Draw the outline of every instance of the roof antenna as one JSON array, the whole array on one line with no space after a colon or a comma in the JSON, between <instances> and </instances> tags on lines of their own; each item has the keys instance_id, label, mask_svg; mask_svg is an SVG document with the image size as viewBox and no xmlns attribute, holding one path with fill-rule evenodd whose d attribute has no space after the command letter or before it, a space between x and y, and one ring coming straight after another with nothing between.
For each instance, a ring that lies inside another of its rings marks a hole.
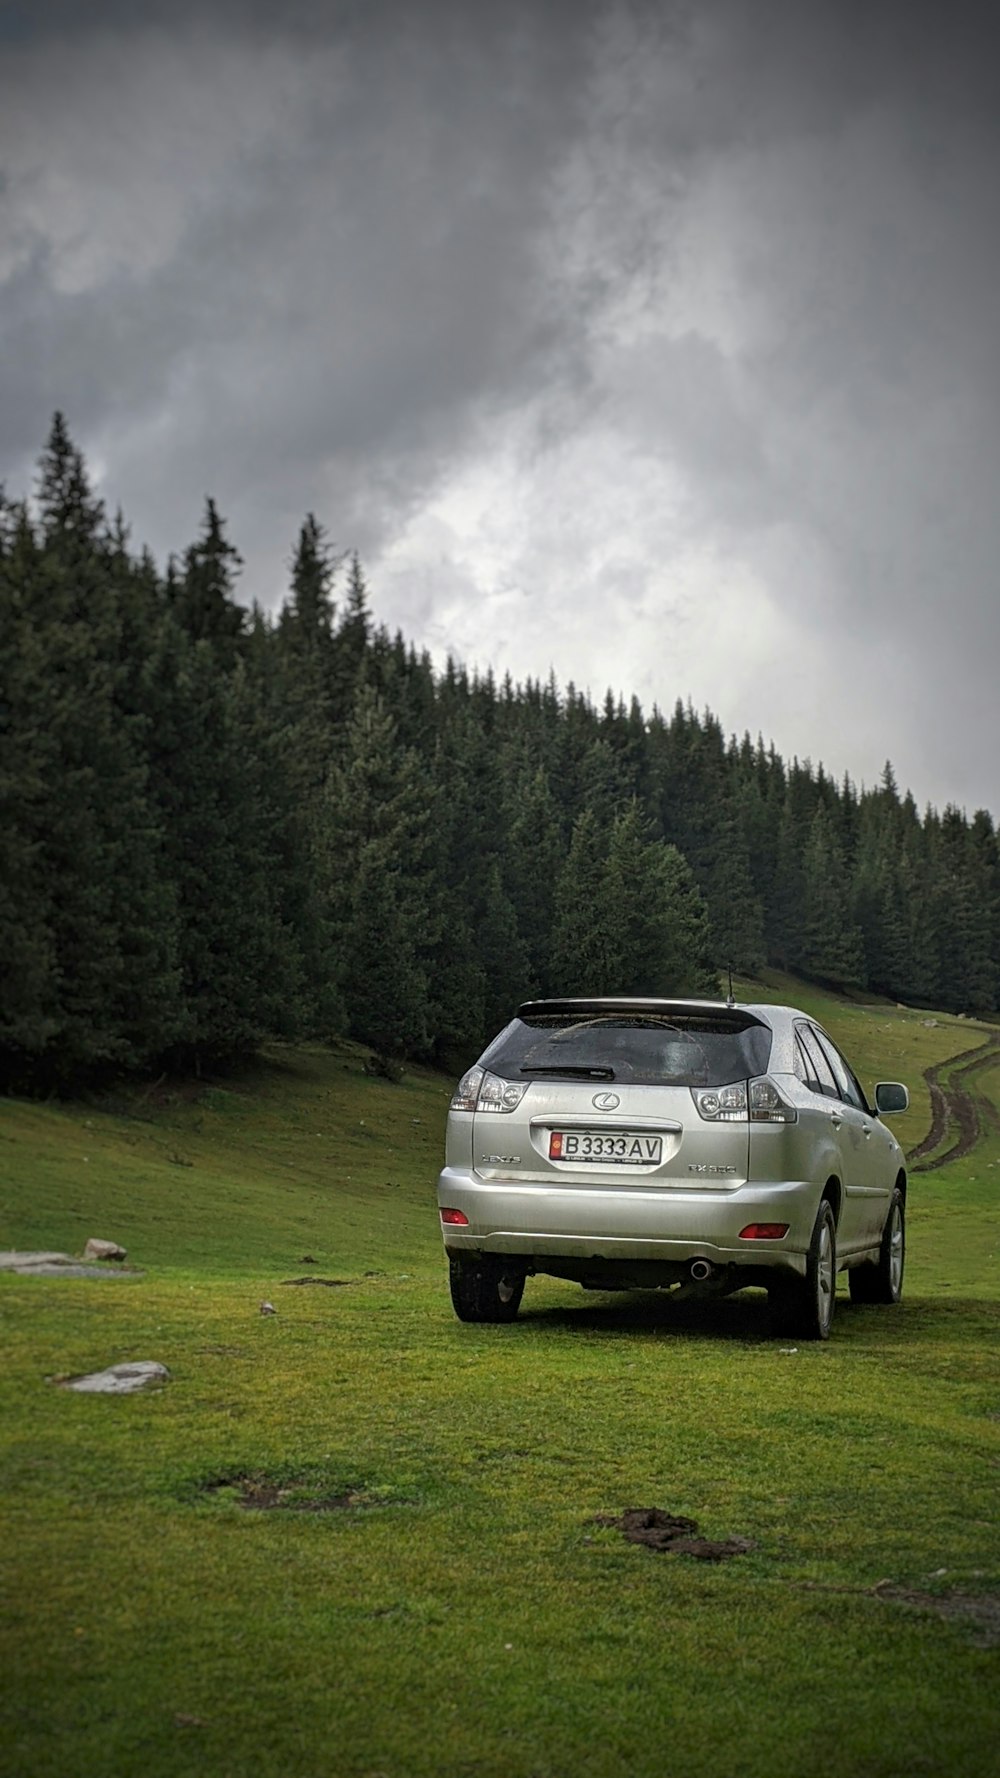
<instances>
[{"instance_id":1,"label":"roof antenna","mask_svg":"<svg viewBox=\"0 0 1000 1778\"><path fill-rule=\"evenodd\" d=\"M733 989L732 962L730 961L728 965L728 992L727 1007L732 1008L735 1006L735 1001Z\"/></svg>"}]
</instances>

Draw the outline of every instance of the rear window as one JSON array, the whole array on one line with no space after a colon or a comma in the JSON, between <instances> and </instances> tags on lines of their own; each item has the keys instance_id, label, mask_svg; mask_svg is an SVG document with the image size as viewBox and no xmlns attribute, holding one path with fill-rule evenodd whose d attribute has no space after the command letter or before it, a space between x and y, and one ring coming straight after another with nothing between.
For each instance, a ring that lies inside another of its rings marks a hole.
<instances>
[{"instance_id":1,"label":"rear window","mask_svg":"<svg viewBox=\"0 0 1000 1778\"><path fill-rule=\"evenodd\" d=\"M480 1060L504 1079L549 1078L603 1079L652 1085L719 1086L765 1073L771 1050L771 1030L753 1021L708 1014L673 1016L618 1012L577 1017L546 1013L514 1019Z\"/></svg>"}]
</instances>

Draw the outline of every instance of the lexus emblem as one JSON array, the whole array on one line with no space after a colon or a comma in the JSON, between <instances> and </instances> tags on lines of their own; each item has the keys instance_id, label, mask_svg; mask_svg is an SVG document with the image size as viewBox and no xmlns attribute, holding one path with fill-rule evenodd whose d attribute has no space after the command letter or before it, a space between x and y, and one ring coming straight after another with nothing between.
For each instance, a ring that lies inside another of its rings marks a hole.
<instances>
[{"instance_id":1,"label":"lexus emblem","mask_svg":"<svg viewBox=\"0 0 1000 1778\"><path fill-rule=\"evenodd\" d=\"M595 1108L600 1111L611 1112L617 1109L620 1105L620 1098L615 1092L602 1092L594 1095L592 1102Z\"/></svg>"}]
</instances>

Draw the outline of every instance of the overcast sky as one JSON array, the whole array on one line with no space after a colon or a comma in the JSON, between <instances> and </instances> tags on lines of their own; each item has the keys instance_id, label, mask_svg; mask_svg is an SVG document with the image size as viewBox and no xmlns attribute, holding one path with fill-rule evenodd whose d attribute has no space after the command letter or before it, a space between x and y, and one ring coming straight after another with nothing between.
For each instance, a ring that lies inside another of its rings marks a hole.
<instances>
[{"instance_id":1,"label":"overcast sky","mask_svg":"<svg viewBox=\"0 0 1000 1778\"><path fill-rule=\"evenodd\" d=\"M54 408L61 407L103 493L161 560L193 539L211 492L246 560L242 594L276 606L301 517L312 508L339 547L362 551L376 617L442 659L575 683L600 701L607 686L669 711L678 696L857 781L874 782L887 755L920 801L1000 808L1000 152L1000 35L987 5L847 0L691 0L687 3L410 0L269 6L252 0L0 0L0 480L25 493Z\"/></svg>"}]
</instances>

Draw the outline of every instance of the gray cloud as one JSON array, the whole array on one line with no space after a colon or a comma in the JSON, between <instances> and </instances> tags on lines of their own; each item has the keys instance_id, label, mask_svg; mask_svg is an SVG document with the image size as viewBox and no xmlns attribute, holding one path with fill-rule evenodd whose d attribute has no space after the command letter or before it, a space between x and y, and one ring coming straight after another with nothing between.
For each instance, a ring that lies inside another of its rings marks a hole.
<instances>
[{"instance_id":1,"label":"gray cloud","mask_svg":"<svg viewBox=\"0 0 1000 1778\"><path fill-rule=\"evenodd\" d=\"M888 753L919 795L999 806L993 674L1000 652L995 496L1000 358L995 346L1000 48L987 7L709 0L704 4L427 6L215 5L46 4L0 10L0 349L3 366L0 475L22 488L55 406L62 407L108 493L161 556L193 535L205 492L216 494L247 561L246 589L272 604L281 595L291 537L308 506L366 555L377 611L427 644L522 674L555 670L602 695L607 681L666 705L688 694L734 728L764 728L782 748L873 779Z\"/></svg>"},{"instance_id":2,"label":"gray cloud","mask_svg":"<svg viewBox=\"0 0 1000 1778\"><path fill-rule=\"evenodd\" d=\"M12 271L4 294L5 356L14 368L5 408L5 459L15 468L37 449L42 416L58 404L113 463L123 428L129 437L123 498L148 509L141 484L158 485L156 543L209 484L254 515L268 490L302 508L324 495L341 503L357 540L371 545L398 502L414 501L476 421L472 406L514 400L569 349L535 262L547 172L581 100L574 65L587 32L584 7L571 36L512 7L485 34L455 19L435 34L433 6L416 21L400 11L388 32L384 8L365 9L365 27L350 35L351 9L338 9L322 31L320 9L303 7L264 48L254 35L266 16L248 8L249 34L234 45L198 26L166 40L147 20L122 43L112 37L113 7L71 51L49 8L50 40L22 46L23 68L12 67L4 154L12 226L5 232ZM293 32L296 23L314 39L307 55ZM262 524L247 549L267 544Z\"/></svg>"}]
</instances>

